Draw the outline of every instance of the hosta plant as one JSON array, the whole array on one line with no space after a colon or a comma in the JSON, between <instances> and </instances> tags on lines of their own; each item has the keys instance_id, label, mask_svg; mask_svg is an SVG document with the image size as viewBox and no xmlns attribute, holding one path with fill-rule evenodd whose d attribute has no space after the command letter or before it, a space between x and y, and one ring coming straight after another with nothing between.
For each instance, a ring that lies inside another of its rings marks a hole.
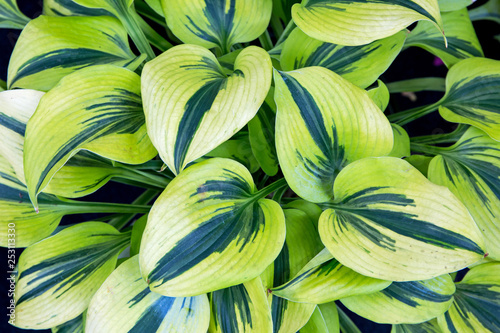
<instances>
[{"instance_id":1,"label":"hosta plant","mask_svg":"<svg viewBox=\"0 0 500 333\"><path fill-rule=\"evenodd\" d=\"M23 329L50 329L54 332L358 332L345 308L371 321L392 325L392 332L500 332L500 93L500 61L485 57L471 20L499 20L499 0L489 0L471 7L472 0L273 0L43 0L43 14L31 20L21 12L14 0L0 0L0 28L22 29L11 56L0 99L0 246L25 249L11 268L16 280L10 324ZM404 49L428 51L446 66L446 78L408 76L402 81L387 81L383 75ZM80 198L107 190L109 181L143 189L134 201L128 204ZM431 113L454 131L437 135L410 136L407 131L414 121ZM442 95L430 104L398 110L393 100L402 93L409 97L424 96L430 90ZM64 216L90 213L98 216L84 222L60 221Z\"/></svg>"}]
</instances>

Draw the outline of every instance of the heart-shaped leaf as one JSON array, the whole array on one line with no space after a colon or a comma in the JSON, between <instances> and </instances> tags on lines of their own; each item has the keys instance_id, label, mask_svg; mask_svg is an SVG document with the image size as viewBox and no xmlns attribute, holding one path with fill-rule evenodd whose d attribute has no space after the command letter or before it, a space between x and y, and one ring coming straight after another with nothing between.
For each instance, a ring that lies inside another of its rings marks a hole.
<instances>
[{"instance_id":1,"label":"heart-shaped leaf","mask_svg":"<svg viewBox=\"0 0 500 333\"><path fill-rule=\"evenodd\" d=\"M365 92L326 68L318 67L309 67L290 72L275 72L275 99L277 104L276 137L276 148L283 173L291 189L304 199L313 202L326 202L333 196L333 183L337 175L344 166L351 162L364 157L388 155L393 147L393 134L388 120Z\"/></svg>"},{"instance_id":2,"label":"heart-shaped leaf","mask_svg":"<svg viewBox=\"0 0 500 333\"><path fill-rule=\"evenodd\" d=\"M209 152L228 139L253 118L267 95L271 82L271 62L268 54L261 48L251 46L241 51L236 59L232 74L227 76L213 54L207 49L194 45L178 45L146 64L142 73L142 92L149 134L162 159L176 175L189 163Z\"/></svg>"},{"instance_id":3,"label":"heart-shaped leaf","mask_svg":"<svg viewBox=\"0 0 500 333\"><path fill-rule=\"evenodd\" d=\"M209 325L210 315L210 306L206 294L194 297L168 297L152 292L142 278L139 266L139 256L134 256L119 266L104 282L91 300L87 314L85 331L90 333L99 332L180 332L206 333Z\"/></svg>"},{"instance_id":4,"label":"heart-shaped leaf","mask_svg":"<svg viewBox=\"0 0 500 333\"><path fill-rule=\"evenodd\" d=\"M21 12L18 7L16 0L0 0L0 28L17 29L23 29L30 19Z\"/></svg>"},{"instance_id":5,"label":"heart-shaped leaf","mask_svg":"<svg viewBox=\"0 0 500 333\"><path fill-rule=\"evenodd\" d=\"M393 35L418 20L427 20L433 23L437 29L442 30L442 24L437 0L303 0L301 4L295 4L292 8L292 17L297 26L308 35L319 40L335 44L353 46L362 45Z\"/></svg>"},{"instance_id":6,"label":"heart-shaped leaf","mask_svg":"<svg viewBox=\"0 0 500 333\"><path fill-rule=\"evenodd\" d=\"M275 259L282 247L285 236L285 225L283 213L278 203L268 199L261 199L263 192L257 192L251 175L245 167L233 160L218 158L212 158L189 167L173 180L156 201L151 210L143 237L140 252L141 273L153 291L170 296L185 295L195 295L240 284L255 278Z\"/></svg>"},{"instance_id":7,"label":"heart-shaped leaf","mask_svg":"<svg viewBox=\"0 0 500 333\"><path fill-rule=\"evenodd\" d=\"M381 157L379 158L367 158L354 162L341 171L334 185L335 201L323 205L331 208L324 211L320 218L319 230L322 241L339 262L364 275L386 280L399 281L410 281L428 279L463 268L480 260L484 256L482 235L466 208L447 188L433 184L407 162L393 157Z\"/></svg>"},{"instance_id":8,"label":"heart-shaped leaf","mask_svg":"<svg viewBox=\"0 0 500 333\"><path fill-rule=\"evenodd\" d=\"M366 45L356 46L345 46L323 42L310 37L303 32L299 28L295 28L286 40L281 54L280 63L283 70L290 71L304 67L319 66L327 68L358 86L362 88L366 88L376 80L389 66L400 52L406 37L406 32L401 31L391 36L371 43Z\"/></svg>"},{"instance_id":9,"label":"heart-shaped leaf","mask_svg":"<svg viewBox=\"0 0 500 333\"><path fill-rule=\"evenodd\" d=\"M15 292L16 312L15 326L22 328L40 329L49 328L63 323L80 315L87 307L93 295L105 280L115 267L118 254L129 244L130 234L121 234L113 227L107 224L99 222L86 222L64 229L55 235L28 247L21 255L19 262L19 273Z\"/></svg>"}]
</instances>

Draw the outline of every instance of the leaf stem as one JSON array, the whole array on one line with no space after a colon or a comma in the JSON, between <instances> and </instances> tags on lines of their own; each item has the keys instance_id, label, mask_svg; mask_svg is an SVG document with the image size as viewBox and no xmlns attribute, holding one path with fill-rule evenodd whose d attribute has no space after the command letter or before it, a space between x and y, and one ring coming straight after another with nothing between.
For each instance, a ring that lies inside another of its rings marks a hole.
<instances>
[{"instance_id":1,"label":"leaf stem","mask_svg":"<svg viewBox=\"0 0 500 333\"><path fill-rule=\"evenodd\" d=\"M433 156L441 154L445 148L441 147L439 147L423 144L415 143L411 142L410 145L411 150L415 152L423 153L426 155Z\"/></svg>"},{"instance_id":2,"label":"leaf stem","mask_svg":"<svg viewBox=\"0 0 500 333\"><path fill-rule=\"evenodd\" d=\"M445 79L436 77L425 77L423 78L418 78L412 79L393 82L386 84L387 87L390 93L410 92L429 91L436 91L445 92Z\"/></svg>"},{"instance_id":3,"label":"leaf stem","mask_svg":"<svg viewBox=\"0 0 500 333\"><path fill-rule=\"evenodd\" d=\"M160 192L156 190L146 190L138 197L131 203L134 205L143 205L147 204L156 197ZM132 213L130 214L122 215L118 217L111 219L108 223L113 226L118 230L122 229L133 219L136 214Z\"/></svg>"},{"instance_id":4,"label":"leaf stem","mask_svg":"<svg viewBox=\"0 0 500 333\"><path fill-rule=\"evenodd\" d=\"M133 214L142 213L148 213L151 207L152 206L146 205L142 205L124 204L114 203L92 202L75 201L71 201L71 203L64 203L60 205L70 214L100 213L135 213Z\"/></svg>"},{"instance_id":5,"label":"leaf stem","mask_svg":"<svg viewBox=\"0 0 500 333\"><path fill-rule=\"evenodd\" d=\"M252 196L254 200L258 200L262 198L264 198L268 195L282 188L288 186L287 182L286 182L285 178L281 178L262 189L257 192Z\"/></svg>"},{"instance_id":6,"label":"leaf stem","mask_svg":"<svg viewBox=\"0 0 500 333\"><path fill-rule=\"evenodd\" d=\"M122 23L136 46L140 52L147 55L147 60L151 60L155 58L156 55L154 54L153 50L140 26L139 20L141 19L133 7L126 8L124 2L119 2L120 4L117 9L119 18Z\"/></svg>"},{"instance_id":7,"label":"leaf stem","mask_svg":"<svg viewBox=\"0 0 500 333\"><path fill-rule=\"evenodd\" d=\"M285 41L295 27L295 22L294 24L293 20L290 20L282 34L280 36L275 46L276 47Z\"/></svg>"},{"instance_id":8,"label":"leaf stem","mask_svg":"<svg viewBox=\"0 0 500 333\"><path fill-rule=\"evenodd\" d=\"M268 30L266 28L266 31L260 36L259 37L259 41L262 47L263 48L267 51L268 51L273 48L273 44L270 37Z\"/></svg>"},{"instance_id":9,"label":"leaf stem","mask_svg":"<svg viewBox=\"0 0 500 333\"><path fill-rule=\"evenodd\" d=\"M277 39L282 35L284 31L283 26L279 17L275 15L272 15L270 23L272 29L275 35L276 39Z\"/></svg>"},{"instance_id":10,"label":"leaf stem","mask_svg":"<svg viewBox=\"0 0 500 333\"><path fill-rule=\"evenodd\" d=\"M451 133L439 134L430 135L414 137L410 138L412 143L427 144L443 144L454 143L459 140L469 127L468 125L463 124L459 124L455 130Z\"/></svg>"},{"instance_id":11,"label":"leaf stem","mask_svg":"<svg viewBox=\"0 0 500 333\"><path fill-rule=\"evenodd\" d=\"M401 112L389 115L388 118L391 123L395 123L402 126L408 123L424 116L436 110L440 106L440 101L429 105L427 105L414 108Z\"/></svg>"}]
</instances>

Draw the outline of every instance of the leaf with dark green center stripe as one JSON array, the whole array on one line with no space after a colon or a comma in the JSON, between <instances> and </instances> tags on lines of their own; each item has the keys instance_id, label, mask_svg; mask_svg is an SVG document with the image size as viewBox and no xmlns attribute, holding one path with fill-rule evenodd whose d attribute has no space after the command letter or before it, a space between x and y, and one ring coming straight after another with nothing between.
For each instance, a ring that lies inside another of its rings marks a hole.
<instances>
[{"instance_id":1,"label":"leaf with dark green center stripe","mask_svg":"<svg viewBox=\"0 0 500 333\"><path fill-rule=\"evenodd\" d=\"M285 235L284 213L275 201L264 199L257 193L251 175L245 167L235 161L219 158L212 158L191 166L174 179L156 201L149 215L140 250L141 272L152 290L167 296L188 295L195 295L240 284L256 277L275 259L282 247Z\"/></svg>"},{"instance_id":2,"label":"leaf with dark green center stripe","mask_svg":"<svg viewBox=\"0 0 500 333\"><path fill-rule=\"evenodd\" d=\"M296 302L302 302L318 304L330 302L345 297L370 293L384 289L390 285L391 281L380 280L364 276L340 264L326 249L326 248L305 265L295 276L291 277L283 284L272 289L273 294Z\"/></svg>"},{"instance_id":3,"label":"leaf with dark green center stripe","mask_svg":"<svg viewBox=\"0 0 500 333\"><path fill-rule=\"evenodd\" d=\"M277 152L283 173L291 189L301 197L312 202L324 202L333 197L332 186L336 176L348 163L364 157L388 155L393 147L393 134L388 120L370 98L367 93L329 70L321 67L309 67L290 72L275 72L275 99L277 104L276 137Z\"/></svg>"},{"instance_id":4,"label":"leaf with dark green center stripe","mask_svg":"<svg viewBox=\"0 0 500 333\"><path fill-rule=\"evenodd\" d=\"M111 13L101 8L90 8L80 5L76 3L72 0L44 0L43 3L43 11L44 15L53 16L112 16Z\"/></svg>"},{"instance_id":5,"label":"leaf with dark green center stripe","mask_svg":"<svg viewBox=\"0 0 500 333\"><path fill-rule=\"evenodd\" d=\"M406 41L405 46L418 46L432 53L443 60L447 67L451 67L462 59L473 57L483 57L484 55L469 17L467 9L463 8L462 10L454 11L442 14L443 24L447 40L447 45L443 42L442 35L435 28L432 23L425 21L420 21L415 29L413 29Z\"/></svg>"},{"instance_id":6,"label":"leaf with dark green center stripe","mask_svg":"<svg viewBox=\"0 0 500 333\"><path fill-rule=\"evenodd\" d=\"M240 332L273 333L273 327L271 313L264 289L261 279L259 277L242 284L212 292L210 296L211 306L211 320L209 330L210 333L238 333Z\"/></svg>"},{"instance_id":7,"label":"leaf with dark green center stripe","mask_svg":"<svg viewBox=\"0 0 500 333\"><path fill-rule=\"evenodd\" d=\"M432 319L432 320L425 322L417 324L396 324L392 326L391 333L443 333L439 327L436 319Z\"/></svg>"},{"instance_id":8,"label":"leaf with dark green center stripe","mask_svg":"<svg viewBox=\"0 0 500 333\"><path fill-rule=\"evenodd\" d=\"M500 61L483 58L470 58L461 61L452 67L448 73L446 79L446 94L440 102L439 112L443 118L449 121L459 123L469 124L478 128L484 131L496 141L500 141L500 94L498 94L500 87Z\"/></svg>"},{"instance_id":9,"label":"leaf with dark green center stripe","mask_svg":"<svg viewBox=\"0 0 500 333\"><path fill-rule=\"evenodd\" d=\"M65 323L52 328L51 331L53 333L84 333L84 324L86 317L86 312L84 312L84 313L69 321Z\"/></svg>"},{"instance_id":10,"label":"leaf with dark green center stripe","mask_svg":"<svg viewBox=\"0 0 500 333\"><path fill-rule=\"evenodd\" d=\"M140 77L129 70L110 65L102 65L84 69L63 78L56 87L43 96L36 111L27 124L24 152L24 169L31 200L37 206L36 197L47 185L56 172L74 155L81 149L89 150L104 157L124 163L135 164L144 163L155 156L156 152L147 135L140 94Z\"/></svg>"},{"instance_id":11,"label":"leaf with dark green center stripe","mask_svg":"<svg viewBox=\"0 0 500 333\"><path fill-rule=\"evenodd\" d=\"M292 8L292 17L297 26L309 36L325 42L350 46L363 45L393 35L418 20L426 20L432 22L438 31L443 29L438 5L436 0L303 0L301 4L295 4Z\"/></svg>"},{"instance_id":12,"label":"leaf with dark green center stripe","mask_svg":"<svg viewBox=\"0 0 500 333\"><path fill-rule=\"evenodd\" d=\"M21 12L18 7L16 0L0 0L0 28L17 29L23 29L30 19Z\"/></svg>"},{"instance_id":13,"label":"leaf with dark green center stripe","mask_svg":"<svg viewBox=\"0 0 500 333\"><path fill-rule=\"evenodd\" d=\"M327 68L358 86L362 88L366 88L376 80L389 66L400 52L406 37L406 33L401 31L391 36L371 43L366 45L356 46L346 46L328 43L323 42L312 38L307 35L298 28L295 28L286 40L281 54L280 63L283 70L289 71L305 67L315 66L319 66Z\"/></svg>"},{"instance_id":14,"label":"leaf with dark green center stripe","mask_svg":"<svg viewBox=\"0 0 500 333\"><path fill-rule=\"evenodd\" d=\"M142 89L148 132L162 159L173 172L177 174L191 162L209 152L231 137L253 118L267 95L271 82L271 62L269 56L263 49L251 46L240 52L237 56L232 74L227 76L215 57L210 51L202 47L193 45L179 45L167 51L146 65L142 74Z\"/></svg>"},{"instance_id":15,"label":"leaf with dark green center stripe","mask_svg":"<svg viewBox=\"0 0 500 333\"><path fill-rule=\"evenodd\" d=\"M167 297L150 291L146 282L142 279L139 267L139 256L134 256L122 264L107 278L91 300L87 314L85 331L90 333L111 332L182 332L205 333L208 329L210 317L210 306L206 295L191 297Z\"/></svg>"},{"instance_id":16,"label":"leaf with dark green center stripe","mask_svg":"<svg viewBox=\"0 0 500 333\"><path fill-rule=\"evenodd\" d=\"M485 248L491 258L495 260L500 260L500 245L498 241L500 237L500 226L498 222L500 218L500 142L494 140L481 130L471 127L467 131L455 145L440 150L441 154L435 157L429 165L428 177L434 183L448 187L465 205L474 219L482 233L485 240Z\"/></svg>"},{"instance_id":17,"label":"leaf with dark green center stripe","mask_svg":"<svg viewBox=\"0 0 500 333\"><path fill-rule=\"evenodd\" d=\"M80 315L87 307L93 295L115 267L118 254L129 244L130 234L121 234L114 228L107 224L99 222L86 222L64 229L55 235L28 247L22 254L19 260L19 273L16 285L16 318L15 325L20 328L43 329L59 325Z\"/></svg>"},{"instance_id":18,"label":"leaf with dark green center stripe","mask_svg":"<svg viewBox=\"0 0 500 333\"><path fill-rule=\"evenodd\" d=\"M392 157L367 158L354 162L342 170L334 185L335 201L323 205L328 208L320 217L319 232L323 243L339 262L361 274L380 279L396 281L411 281L431 278L463 268L480 260L484 256L482 236L474 221L464 205L445 187L436 185L427 180L420 172L405 161Z\"/></svg>"},{"instance_id":19,"label":"leaf with dark green center stripe","mask_svg":"<svg viewBox=\"0 0 500 333\"><path fill-rule=\"evenodd\" d=\"M58 17L40 16L29 23L22 33L13 52L9 65L8 76L8 83L9 89L18 88L26 88L47 91L54 87L61 78L79 69L95 65L110 64L135 70L143 60L143 57L136 58L130 49L128 44L127 33L118 20L110 17Z\"/></svg>"},{"instance_id":20,"label":"leaf with dark green center stripe","mask_svg":"<svg viewBox=\"0 0 500 333\"><path fill-rule=\"evenodd\" d=\"M455 286L449 274L445 274L429 280L406 282L393 282L390 286L383 290L373 293L363 295L359 295L341 299L341 302L350 310L363 317L378 323L387 323L391 324L408 323L418 323L432 319L446 312L453 300L453 294L455 291Z\"/></svg>"},{"instance_id":21,"label":"leaf with dark green center stripe","mask_svg":"<svg viewBox=\"0 0 500 333\"><path fill-rule=\"evenodd\" d=\"M271 264L261 276L264 287L268 292L268 301L270 305L273 321L273 332L278 333L291 332L295 332L305 325L314 311L315 305L306 303L297 303L274 295L271 290L273 287L281 285L297 274L300 269L321 250L321 244L313 221L303 212L297 209L285 209L286 227L286 240L282 250L272 265Z\"/></svg>"},{"instance_id":22,"label":"leaf with dark green center stripe","mask_svg":"<svg viewBox=\"0 0 500 333\"><path fill-rule=\"evenodd\" d=\"M266 29L271 16L272 0L230 0L226 1L204 0L195 2L187 0L162 0L163 9L168 26L177 37L186 44L194 44L209 48L217 47L224 53L228 53L232 45L243 42L249 42L260 36Z\"/></svg>"},{"instance_id":23,"label":"leaf with dark green center stripe","mask_svg":"<svg viewBox=\"0 0 500 333\"><path fill-rule=\"evenodd\" d=\"M500 263L494 262L480 265L474 267L468 272L460 283L456 284L456 292L454 296L454 302L446 313L438 317L438 323L444 333L455 333L496 332L500 331L500 319L498 315L500 312L500 282L498 277L500 276Z\"/></svg>"},{"instance_id":24,"label":"leaf with dark green center stripe","mask_svg":"<svg viewBox=\"0 0 500 333\"><path fill-rule=\"evenodd\" d=\"M309 320L305 326L300 329L299 333L340 333L339 317L337 307L334 301L329 303L318 305Z\"/></svg>"}]
</instances>

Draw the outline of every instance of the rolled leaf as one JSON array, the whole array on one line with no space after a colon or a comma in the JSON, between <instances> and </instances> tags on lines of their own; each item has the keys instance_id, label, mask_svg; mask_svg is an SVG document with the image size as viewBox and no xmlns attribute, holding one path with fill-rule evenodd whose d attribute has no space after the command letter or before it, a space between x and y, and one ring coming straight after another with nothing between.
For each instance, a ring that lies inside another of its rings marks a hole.
<instances>
[{"instance_id":1,"label":"rolled leaf","mask_svg":"<svg viewBox=\"0 0 500 333\"><path fill-rule=\"evenodd\" d=\"M141 277L138 256L134 256L121 265L107 278L91 300L87 314L85 332L182 332L205 333L208 328L210 316L210 307L206 294L194 297L182 297L176 298L163 296L149 290L148 286Z\"/></svg>"},{"instance_id":2,"label":"rolled leaf","mask_svg":"<svg viewBox=\"0 0 500 333\"><path fill-rule=\"evenodd\" d=\"M236 43L249 42L257 38L266 30L271 16L272 0L236 0L222 1L204 0L195 2L187 0L162 0L163 9L168 27L181 41L187 44L194 44L209 48L218 47L224 53L228 53L232 45Z\"/></svg>"},{"instance_id":3,"label":"rolled leaf","mask_svg":"<svg viewBox=\"0 0 500 333\"><path fill-rule=\"evenodd\" d=\"M438 317L438 323L444 333L462 332L464 333L487 332L498 332L500 329L500 319L498 315L500 312L500 283L498 278L500 275L500 263L496 262L479 265L472 268L460 283L456 284L456 292L454 296L454 301L450 308L445 314Z\"/></svg>"},{"instance_id":4,"label":"rolled leaf","mask_svg":"<svg viewBox=\"0 0 500 333\"><path fill-rule=\"evenodd\" d=\"M483 58L470 58L461 61L452 67L448 73L446 79L446 94L441 103L439 111L442 117L449 121L459 123L469 124L478 128L484 131L496 141L500 141L500 94L498 94L500 87L500 61Z\"/></svg>"},{"instance_id":5,"label":"rolled leaf","mask_svg":"<svg viewBox=\"0 0 500 333\"><path fill-rule=\"evenodd\" d=\"M303 0L301 4L295 4L292 8L292 17L297 26L309 36L322 41L342 45L353 46L366 44L393 35L418 20L427 20L433 23L439 31L443 29L438 5L436 0L387 0Z\"/></svg>"},{"instance_id":6,"label":"rolled leaf","mask_svg":"<svg viewBox=\"0 0 500 333\"><path fill-rule=\"evenodd\" d=\"M30 246L21 255L19 262L19 272L16 288L15 298L16 306L16 317L15 326L22 328L40 329L49 328L66 322L80 315L87 307L93 295L115 267L118 254L129 244L130 234L121 234L113 227L107 224L99 222L86 222L65 229L53 236Z\"/></svg>"},{"instance_id":7,"label":"rolled leaf","mask_svg":"<svg viewBox=\"0 0 500 333\"><path fill-rule=\"evenodd\" d=\"M42 98L36 111L27 124L24 157L24 169L31 200L37 206L36 195L42 191L56 172L74 155L81 149L89 150L104 157L117 161L132 164L144 163L155 156L156 152L147 135L140 93L140 79L138 75L126 69L110 65L102 65L83 69L63 78L58 85Z\"/></svg>"},{"instance_id":8,"label":"rolled leaf","mask_svg":"<svg viewBox=\"0 0 500 333\"><path fill-rule=\"evenodd\" d=\"M423 323L417 324L398 324L392 326L391 333L443 333L439 327L436 318L431 320Z\"/></svg>"},{"instance_id":9,"label":"rolled leaf","mask_svg":"<svg viewBox=\"0 0 500 333\"><path fill-rule=\"evenodd\" d=\"M325 248L296 274L296 275L284 284L276 287L272 289L273 293L278 296L297 302L304 302L318 304L330 302L346 297L363 294L372 293L388 287L391 283L391 281L380 280L364 276L340 264Z\"/></svg>"},{"instance_id":10,"label":"rolled leaf","mask_svg":"<svg viewBox=\"0 0 500 333\"><path fill-rule=\"evenodd\" d=\"M423 281L401 282L394 282L384 290L370 294L354 296L342 299L341 302L350 310L363 317L378 323L398 324L401 323L418 323L429 320L446 312L453 300L453 294L455 291L455 286L449 274L447 274L428 280Z\"/></svg>"},{"instance_id":11,"label":"rolled leaf","mask_svg":"<svg viewBox=\"0 0 500 333\"><path fill-rule=\"evenodd\" d=\"M442 153L434 158L429 165L428 177L434 183L448 187L454 195L462 201L469 211L482 232L485 242L485 248L491 259L500 260L500 245L498 241L500 237L500 192L500 142L492 140L487 134L471 126L455 145L442 149Z\"/></svg>"},{"instance_id":12,"label":"rolled leaf","mask_svg":"<svg viewBox=\"0 0 500 333\"><path fill-rule=\"evenodd\" d=\"M326 202L333 196L333 183L337 175L348 163L365 157L387 155L391 151L393 144L393 136L388 120L364 91L327 69L319 67L309 67L290 72L275 72L275 99L277 104L276 137L276 145L278 156L283 173L291 189L304 199L313 202Z\"/></svg>"},{"instance_id":13,"label":"rolled leaf","mask_svg":"<svg viewBox=\"0 0 500 333\"><path fill-rule=\"evenodd\" d=\"M233 333L240 332L273 333L273 326L270 309L266 298L266 294L263 287L261 279L258 277L243 284L212 292L210 297L211 305L211 320L209 330L210 333Z\"/></svg>"},{"instance_id":14,"label":"rolled leaf","mask_svg":"<svg viewBox=\"0 0 500 333\"><path fill-rule=\"evenodd\" d=\"M474 57L483 57L484 55L466 8L442 14L444 29L448 45L443 41L442 36L435 28L433 24L427 21L420 21L417 26L409 35L404 46L419 46L442 59L446 66L450 67L463 59Z\"/></svg>"},{"instance_id":15,"label":"rolled leaf","mask_svg":"<svg viewBox=\"0 0 500 333\"><path fill-rule=\"evenodd\" d=\"M409 281L429 279L447 273L456 271L480 260L484 254L482 237L480 232L466 208L447 188L433 184L407 162L393 157L365 158L353 163L341 171L334 185L335 201L324 205L331 208L324 211L320 218L319 231L323 243L339 262L364 275L386 280L399 281Z\"/></svg>"},{"instance_id":16,"label":"rolled leaf","mask_svg":"<svg viewBox=\"0 0 500 333\"><path fill-rule=\"evenodd\" d=\"M340 333L339 319L338 314L337 307L335 302L331 302L317 306L311 317L305 326L300 329L300 333Z\"/></svg>"},{"instance_id":17,"label":"rolled leaf","mask_svg":"<svg viewBox=\"0 0 500 333\"><path fill-rule=\"evenodd\" d=\"M438 0L438 3L440 11L443 12L456 11L466 7L472 4L475 0Z\"/></svg>"},{"instance_id":18,"label":"rolled leaf","mask_svg":"<svg viewBox=\"0 0 500 333\"><path fill-rule=\"evenodd\" d=\"M275 259L282 247L285 236L284 216L279 204L272 200L259 198L251 175L245 167L235 161L219 158L213 158L189 167L172 181L156 201L151 210L143 237L140 253L141 271L151 290L168 296L195 295L240 284L255 278Z\"/></svg>"},{"instance_id":19,"label":"rolled leaf","mask_svg":"<svg viewBox=\"0 0 500 333\"><path fill-rule=\"evenodd\" d=\"M367 92L369 96L375 103L381 111L385 111L389 103L390 99L390 95L389 91L387 87L381 80L377 80L377 86L368 90L367 91Z\"/></svg>"},{"instance_id":20,"label":"rolled leaf","mask_svg":"<svg viewBox=\"0 0 500 333\"><path fill-rule=\"evenodd\" d=\"M94 65L111 64L135 70L143 60L143 58L137 58L129 48L127 34L120 22L114 18L108 17L51 17L42 15L29 23L21 34L12 54L8 72L8 82L9 89L24 88L47 91L56 85L61 78L79 69Z\"/></svg>"},{"instance_id":21,"label":"rolled leaf","mask_svg":"<svg viewBox=\"0 0 500 333\"><path fill-rule=\"evenodd\" d=\"M305 67L315 66L319 66L327 68L358 86L362 88L366 88L376 80L389 66L400 52L406 37L406 32L401 31L391 36L371 43L366 45L356 46L346 46L328 43L312 38L307 35L298 28L295 28L287 39L282 50L280 62L283 70L289 71Z\"/></svg>"},{"instance_id":22,"label":"rolled leaf","mask_svg":"<svg viewBox=\"0 0 500 333\"><path fill-rule=\"evenodd\" d=\"M391 124L392 129L394 137L394 144L393 148L391 152L388 156L396 157L401 158L408 157L411 155L410 146L410 139L406 131L400 126L396 124Z\"/></svg>"},{"instance_id":23,"label":"rolled leaf","mask_svg":"<svg viewBox=\"0 0 500 333\"><path fill-rule=\"evenodd\" d=\"M267 53L261 48L251 46L241 51L236 59L232 74L227 76L213 54L203 47L192 45L178 45L146 64L142 73L142 89L148 132L162 159L176 175L189 163L209 152L228 139L254 117L265 98L271 83L271 62Z\"/></svg>"},{"instance_id":24,"label":"rolled leaf","mask_svg":"<svg viewBox=\"0 0 500 333\"><path fill-rule=\"evenodd\" d=\"M23 29L30 19L21 12L18 7L16 0L0 0L0 28L15 29Z\"/></svg>"}]
</instances>

